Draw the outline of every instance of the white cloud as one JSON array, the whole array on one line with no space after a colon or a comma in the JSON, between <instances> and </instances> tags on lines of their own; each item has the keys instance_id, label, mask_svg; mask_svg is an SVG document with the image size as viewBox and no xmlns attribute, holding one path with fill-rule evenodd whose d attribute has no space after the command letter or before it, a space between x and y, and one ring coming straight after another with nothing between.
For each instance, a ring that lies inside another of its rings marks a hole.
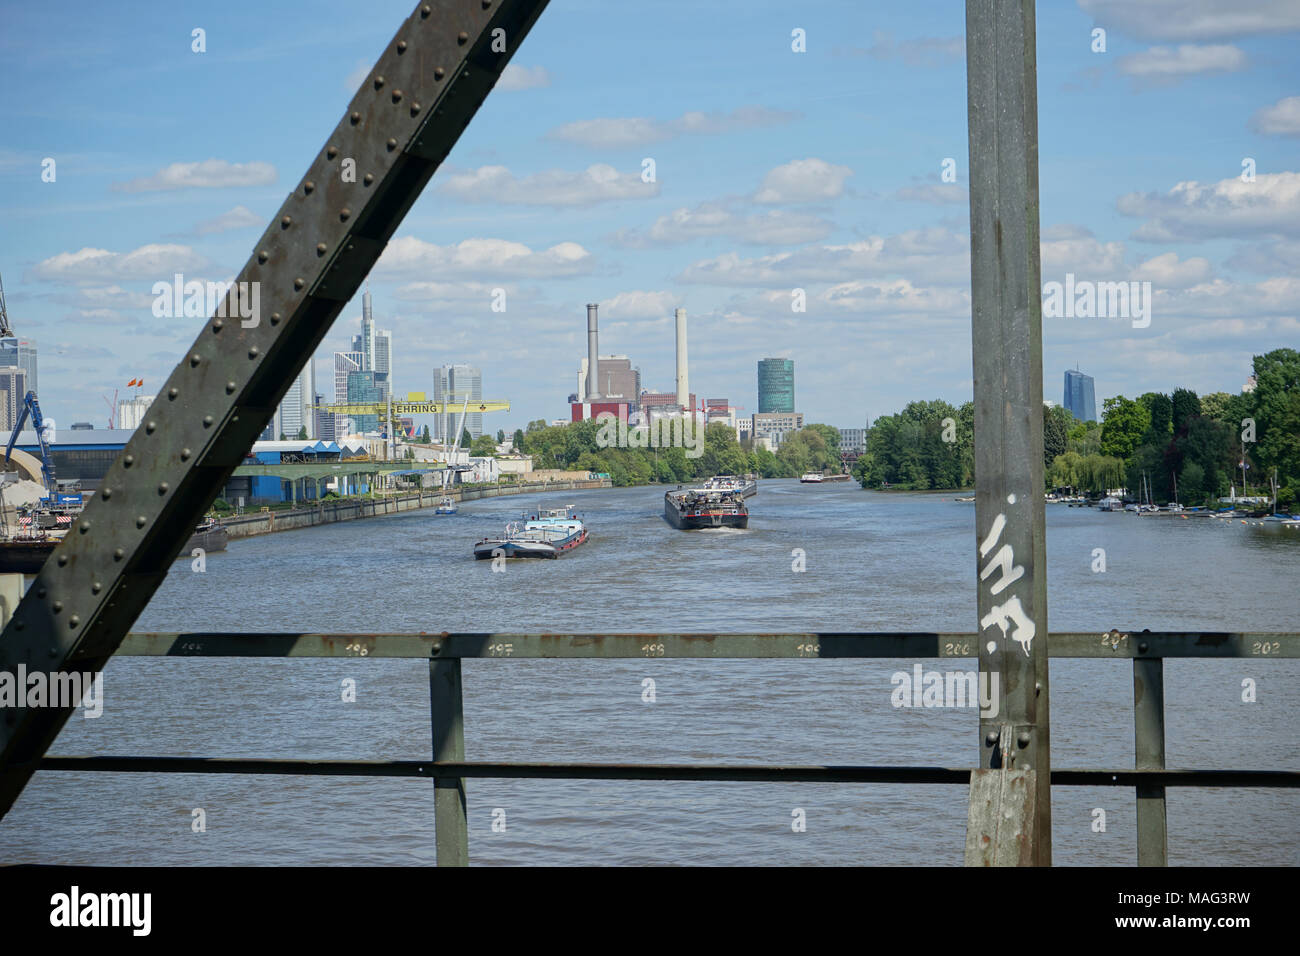
<instances>
[{"instance_id":1,"label":"white cloud","mask_svg":"<svg viewBox=\"0 0 1300 956\"><path fill-rule=\"evenodd\" d=\"M264 219L242 205L238 205L228 211L212 219L202 221L197 224L194 231L196 235L203 236L252 227L264 224Z\"/></svg>"},{"instance_id":2,"label":"white cloud","mask_svg":"<svg viewBox=\"0 0 1300 956\"><path fill-rule=\"evenodd\" d=\"M1117 68L1124 74L1142 80L1172 82L1192 75L1241 71L1247 64L1246 55L1240 48L1230 45L1214 45L1202 46L1185 44L1175 47L1155 46L1145 51L1120 57Z\"/></svg>"},{"instance_id":3,"label":"white cloud","mask_svg":"<svg viewBox=\"0 0 1300 956\"><path fill-rule=\"evenodd\" d=\"M1135 234L1135 238L1153 241L1222 237L1279 235L1300 236L1300 172L1258 173L1253 183L1242 182L1239 177L1208 184L1192 181L1180 182L1167 193L1132 193L1120 197L1117 204L1120 213L1146 219Z\"/></svg>"},{"instance_id":4,"label":"white cloud","mask_svg":"<svg viewBox=\"0 0 1300 956\"><path fill-rule=\"evenodd\" d=\"M1251 120L1251 127L1255 132L1267 135L1300 136L1300 96L1291 96L1282 99L1272 106L1262 108L1254 114Z\"/></svg>"},{"instance_id":5,"label":"white cloud","mask_svg":"<svg viewBox=\"0 0 1300 956\"><path fill-rule=\"evenodd\" d=\"M1207 281L1211 274L1210 263L1205 258L1195 257L1180 261L1176 253L1169 252L1147 260L1139 265L1132 273L1132 278L1141 281L1151 281L1154 288L1177 289L1190 287Z\"/></svg>"},{"instance_id":6,"label":"white cloud","mask_svg":"<svg viewBox=\"0 0 1300 956\"><path fill-rule=\"evenodd\" d=\"M438 187L440 192L470 202L492 202L512 204L557 206L588 206L605 201L652 198L660 193L659 183L643 183L639 171L622 173L609 165L595 164L580 173L554 169L517 179L505 166L487 166L443 176Z\"/></svg>"},{"instance_id":7,"label":"white cloud","mask_svg":"<svg viewBox=\"0 0 1300 956\"><path fill-rule=\"evenodd\" d=\"M1040 261L1043 281L1059 280L1068 272L1079 277L1109 278L1127 274L1124 243L1116 241L1102 243L1086 230L1068 226L1044 231L1040 238Z\"/></svg>"},{"instance_id":8,"label":"white cloud","mask_svg":"<svg viewBox=\"0 0 1300 956\"><path fill-rule=\"evenodd\" d=\"M625 148L645 145L689 134L716 134L752 128L785 124L798 117L798 113L758 107L741 107L729 113L688 112L673 120L659 120L643 117L601 118L571 122L551 131L549 137L592 148Z\"/></svg>"},{"instance_id":9,"label":"white cloud","mask_svg":"<svg viewBox=\"0 0 1300 956\"><path fill-rule=\"evenodd\" d=\"M540 66L531 68L516 65L512 63L507 65L496 85L495 89L505 91L518 91L549 86L551 82L550 76L546 69Z\"/></svg>"},{"instance_id":10,"label":"white cloud","mask_svg":"<svg viewBox=\"0 0 1300 956\"><path fill-rule=\"evenodd\" d=\"M681 304L679 297L668 291L629 291L619 293L610 299L600 301L600 313L602 318L621 319L651 319L665 317L672 314L675 307Z\"/></svg>"},{"instance_id":11,"label":"white cloud","mask_svg":"<svg viewBox=\"0 0 1300 956\"><path fill-rule=\"evenodd\" d=\"M851 168L831 164L818 158L809 158L790 162L774 168L767 173L754 197L754 201L761 203L797 203L823 201L836 198L843 194L845 180L853 174Z\"/></svg>"},{"instance_id":12,"label":"white cloud","mask_svg":"<svg viewBox=\"0 0 1300 956\"><path fill-rule=\"evenodd\" d=\"M850 244L817 246L753 258L743 258L734 252L696 262L686 267L678 281L729 286L762 286L791 287L806 283L822 282L841 283L868 277L908 275L915 281L931 284L962 284L969 281L968 239L965 235L937 228L910 231L887 238L876 236Z\"/></svg>"},{"instance_id":13,"label":"white cloud","mask_svg":"<svg viewBox=\"0 0 1300 956\"><path fill-rule=\"evenodd\" d=\"M391 240L377 262L375 270L381 274L397 276L461 278L472 275L496 281L525 277L556 278L589 274L593 270L592 254L574 242L562 242L543 251L534 251L524 244L500 239L468 239L452 245L439 246L411 236Z\"/></svg>"},{"instance_id":14,"label":"white cloud","mask_svg":"<svg viewBox=\"0 0 1300 956\"><path fill-rule=\"evenodd\" d=\"M1256 35L1273 35L1300 29L1300 5L1291 0L1122 0L1078 0L1082 11L1093 16L1095 24L1145 40L1162 41L1199 41L1227 39Z\"/></svg>"},{"instance_id":15,"label":"white cloud","mask_svg":"<svg viewBox=\"0 0 1300 956\"><path fill-rule=\"evenodd\" d=\"M188 246L168 244L147 244L127 253L119 253L87 247L72 253L61 253L40 262L32 270L35 277L45 280L79 284L112 281L132 280L169 281L175 273L193 273L207 268L208 261Z\"/></svg>"},{"instance_id":16,"label":"white cloud","mask_svg":"<svg viewBox=\"0 0 1300 956\"><path fill-rule=\"evenodd\" d=\"M693 208L681 208L658 218L644 234L634 230L621 230L614 240L625 247L642 248L654 244L675 244L703 238L723 237L750 244L795 245L823 239L835 228L830 221L812 214L780 209L767 210L761 213L746 213L738 209L735 200L703 202Z\"/></svg>"},{"instance_id":17,"label":"white cloud","mask_svg":"<svg viewBox=\"0 0 1300 956\"><path fill-rule=\"evenodd\" d=\"M216 188L257 186L273 184L277 178L275 167L269 163L257 161L241 164L214 159L191 163L174 163L160 170L152 176L140 178L123 183L113 183L112 188L117 191L133 192L198 188Z\"/></svg>"}]
</instances>

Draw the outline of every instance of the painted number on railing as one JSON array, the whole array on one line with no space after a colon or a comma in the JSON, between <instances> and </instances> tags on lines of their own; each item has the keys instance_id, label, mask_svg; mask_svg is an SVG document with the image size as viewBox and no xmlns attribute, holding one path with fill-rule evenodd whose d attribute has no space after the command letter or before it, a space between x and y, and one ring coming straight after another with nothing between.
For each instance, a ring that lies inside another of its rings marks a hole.
<instances>
[{"instance_id":1,"label":"painted number on railing","mask_svg":"<svg viewBox=\"0 0 1300 956\"><path fill-rule=\"evenodd\" d=\"M968 642L959 643L953 642L949 642L944 644L945 650L945 656L971 656L970 647Z\"/></svg>"},{"instance_id":2,"label":"painted number on railing","mask_svg":"<svg viewBox=\"0 0 1300 956\"><path fill-rule=\"evenodd\" d=\"M661 643L649 643L641 646L641 653L646 657L664 657L666 652L665 645Z\"/></svg>"},{"instance_id":3,"label":"painted number on railing","mask_svg":"<svg viewBox=\"0 0 1300 956\"><path fill-rule=\"evenodd\" d=\"M512 656L513 652L513 643L497 643L489 645L489 655L499 657L508 656Z\"/></svg>"},{"instance_id":4,"label":"painted number on railing","mask_svg":"<svg viewBox=\"0 0 1300 956\"><path fill-rule=\"evenodd\" d=\"M803 657L810 657L819 656L820 650L819 644L813 643L806 643L797 645L798 656Z\"/></svg>"},{"instance_id":5,"label":"painted number on railing","mask_svg":"<svg viewBox=\"0 0 1300 956\"><path fill-rule=\"evenodd\" d=\"M351 643L346 645L346 652L354 656L368 656L369 652L369 647L361 643Z\"/></svg>"},{"instance_id":6,"label":"painted number on railing","mask_svg":"<svg viewBox=\"0 0 1300 956\"><path fill-rule=\"evenodd\" d=\"M1258 641L1253 643L1252 652L1257 655L1265 655L1276 654L1280 652L1281 646L1280 642Z\"/></svg>"}]
</instances>

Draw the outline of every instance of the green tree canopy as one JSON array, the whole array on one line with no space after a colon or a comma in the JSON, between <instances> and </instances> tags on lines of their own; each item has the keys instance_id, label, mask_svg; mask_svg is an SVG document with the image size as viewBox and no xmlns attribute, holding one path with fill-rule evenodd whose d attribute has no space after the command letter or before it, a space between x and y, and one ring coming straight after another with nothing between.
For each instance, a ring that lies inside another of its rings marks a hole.
<instances>
[{"instance_id":1,"label":"green tree canopy","mask_svg":"<svg viewBox=\"0 0 1300 956\"><path fill-rule=\"evenodd\" d=\"M1104 400L1100 450L1103 455L1124 459L1128 458L1141 441L1151 424L1150 413L1146 405L1137 401L1130 400L1121 395Z\"/></svg>"}]
</instances>

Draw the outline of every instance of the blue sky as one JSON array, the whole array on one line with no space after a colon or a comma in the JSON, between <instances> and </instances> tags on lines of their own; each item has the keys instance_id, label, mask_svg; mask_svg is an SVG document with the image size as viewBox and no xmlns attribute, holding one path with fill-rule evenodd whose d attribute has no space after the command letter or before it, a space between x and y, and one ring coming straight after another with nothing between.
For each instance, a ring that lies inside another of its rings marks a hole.
<instances>
[{"instance_id":1,"label":"blue sky","mask_svg":"<svg viewBox=\"0 0 1300 956\"><path fill-rule=\"evenodd\" d=\"M964 402L971 394L964 11L963 3L595 3L554 0L515 56L511 67L396 234L370 279L378 320L393 332L397 392L431 390L433 368L457 361L481 366L486 397L509 399L514 409L485 420L492 429L563 416L585 345L585 302L601 303L602 352L629 354L648 388L673 389L673 307L689 310L692 391L756 410L756 360L772 355L795 359L797 407L810 419L849 428L922 397ZM0 266L13 327L40 345L41 405L62 425L108 417L103 397L142 376L152 394L197 332L201 319L153 317L151 286L179 271L194 279L231 279L412 5L409 1L234 3L0 6L0 87L5 90L0 148ZM1043 280L1151 281L1155 296L1151 326L1136 330L1127 319L1044 319L1045 397L1059 401L1063 369L1077 365L1096 377L1098 397L1155 390L1239 391L1254 353L1300 344L1300 5L1290 0L1042 0L1037 18ZM330 398L332 355L359 327L360 296L346 307L316 357L318 388ZM193 28L205 29L207 53L191 52ZM791 312L792 289L805 289L807 312ZM506 312L491 311L492 289L506 289ZM944 159L955 159L956 184L940 182ZM791 51L793 29L806 31L806 53ZM55 182L42 182L43 159L56 160ZM1106 52L1092 51L1095 27L1105 28ZM644 159L654 159L656 182L641 181ZM1254 159L1254 182L1241 181L1243 159Z\"/></svg>"}]
</instances>

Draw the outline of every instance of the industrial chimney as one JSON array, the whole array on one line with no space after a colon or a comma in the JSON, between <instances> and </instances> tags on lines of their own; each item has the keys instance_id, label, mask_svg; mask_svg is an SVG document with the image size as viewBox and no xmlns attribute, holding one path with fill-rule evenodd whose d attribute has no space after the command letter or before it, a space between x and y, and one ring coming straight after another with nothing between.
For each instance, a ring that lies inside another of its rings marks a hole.
<instances>
[{"instance_id":1,"label":"industrial chimney","mask_svg":"<svg viewBox=\"0 0 1300 956\"><path fill-rule=\"evenodd\" d=\"M585 400L590 403L600 398L598 387L598 335L597 304L587 304L588 363Z\"/></svg>"},{"instance_id":2,"label":"industrial chimney","mask_svg":"<svg viewBox=\"0 0 1300 956\"><path fill-rule=\"evenodd\" d=\"M683 409L692 411L688 379L687 330L685 309L678 307L675 311L676 323L676 396L677 402Z\"/></svg>"}]
</instances>

